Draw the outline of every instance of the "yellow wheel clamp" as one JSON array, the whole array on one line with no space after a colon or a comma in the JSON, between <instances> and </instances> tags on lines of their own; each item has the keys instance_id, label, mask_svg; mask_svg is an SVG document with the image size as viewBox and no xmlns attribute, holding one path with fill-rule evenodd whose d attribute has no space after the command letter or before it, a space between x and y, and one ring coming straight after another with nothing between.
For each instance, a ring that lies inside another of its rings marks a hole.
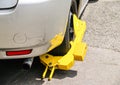
<instances>
[{"instance_id":1,"label":"yellow wheel clamp","mask_svg":"<svg viewBox=\"0 0 120 85\"><path fill-rule=\"evenodd\" d=\"M49 76L48 80L51 80L54 73L55 69L68 70L73 66L74 62L74 60L76 60L83 61L86 54L87 48L87 44L83 42L82 43L82 39L84 35L86 28L86 24L85 22L78 19L76 15L73 15L73 21L74 27L75 39L69 43L71 43L71 48L66 55L62 56L54 56L49 54L45 54L39 57L42 64L46 66L45 70L42 76L42 79L45 78L46 74L49 68L49 70L51 70L50 76Z\"/></svg>"}]
</instances>

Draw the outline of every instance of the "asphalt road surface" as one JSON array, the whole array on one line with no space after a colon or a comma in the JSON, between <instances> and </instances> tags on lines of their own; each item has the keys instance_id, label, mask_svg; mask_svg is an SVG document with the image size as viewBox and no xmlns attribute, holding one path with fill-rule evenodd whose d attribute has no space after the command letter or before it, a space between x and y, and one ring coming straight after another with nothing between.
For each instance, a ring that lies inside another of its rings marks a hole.
<instances>
[{"instance_id":1,"label":"asphalt road surface","mask_svg":"<svg viewBox=\"0 0 120 85\"><path fill-rule=\"evenodd\" d=\"M82 19L86 21L87 23L87 29L84 39L89 45L89 46L94 47L109 49L110 49L120 52L120 27L119 29L120 25L120 0L99 0L98 2L94 3L89 3L89 4L86 9L83 15Z\"/></svg>"},{"instance_id":2,"label":"asphalt road surface","mask_svg":"<svg viewBox=\"0 0 120 85\"><path fill-rule=\"evenodd\" d=\"M120 37L120 0L100 0L97 2L93 3L89 3L84 12L82 18L84 20L87 22L87 30L84 39L88 44L88 49L86 57L84 61L80 62L76 61L74 66L68 71L64 71L56 70L52 80L48 82L48 79L41 80L41 76L45 68L42 64L40 64L38 59L35 59L35 60L31 69L27 71L23 70L22 67L23 60L0 60L0 85L120 85ZM47 78L49 74L48 72L47 76Z\"/></svg>"}]
</instances>

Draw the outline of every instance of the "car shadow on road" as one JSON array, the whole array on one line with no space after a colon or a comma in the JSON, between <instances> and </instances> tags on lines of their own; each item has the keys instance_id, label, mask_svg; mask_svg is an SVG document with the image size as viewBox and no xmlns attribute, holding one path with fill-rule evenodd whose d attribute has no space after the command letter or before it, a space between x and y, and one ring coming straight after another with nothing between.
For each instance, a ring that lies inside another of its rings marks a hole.
<instances>
[{"instance_id":1,"label":"car shadow on road","mask_svg":"<svg viewBox=\"0 0 120 85\"><path fill-rule=\"evenodd\" d=\"M42 65L39 61L38 59L37 61L35 60L31 69L26 71L27 70L23 70L22 67L23 60L21 59L19 60L0 60L0 85L41 85L45 83L45 81L40 79L42 78L41 77L44 71L45 67L45 66ZM73 78L74 77L77 75L77 71L71 70L66 71L56 70L54 74L53 79L63 79L67 77ZM46 79L49 75L50 71L49 70L46 76Z\"/></svg>"},{"instance_id":2,"label":"car shadow on road","mask_svg":"<svg viewBox=\"0 0 120 85\"><path fill-rule=\"evenodd\" d=\"M62 70L57 70L56 69L55 74L53 78L59 79L63 79L67 77L72 78L76 76L77 75L77 71L73 70L64 71Z\"/></svg>"},{"instance_id":3,"label":"car shadow on road","mask_svg":"<svg viewBox=\"0 0 120 85\"><path fill-rule=\"evenodd\" d=\"M89 3L94 3L100 1L98 0L90 0Z\"/></svg>"}]
</instances>

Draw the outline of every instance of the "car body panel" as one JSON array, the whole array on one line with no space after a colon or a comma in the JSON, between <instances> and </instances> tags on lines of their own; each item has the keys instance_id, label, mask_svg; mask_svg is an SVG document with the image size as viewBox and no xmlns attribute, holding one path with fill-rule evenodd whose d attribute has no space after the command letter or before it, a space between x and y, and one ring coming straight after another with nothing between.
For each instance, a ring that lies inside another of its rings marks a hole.
<instances>
[{"instance_id":1,"label":"car body panel","mask_svg":"<svg viewBox=\"0 0 120 85\"><path fill-rule=\"evenodd\" d=\"M0 10L0 50L0 59L8 59L25 58L32 57L41 55L47 52L51 46L51 45L50 41L55 38L55 36L60 34L62 35L64 39L65 29L66 29L69 12L70 10L71 0L19 0L16 7L15 7L11 9L4 10ZM28 49L32 49L32 51L30 54L24 55L8 56L6 55L6 51L14 51L21 50L25 50ZM56 40L58 41L62 44L62 40ZM82 6L81 4L80 6Z\"/></svg>"},{"instance_id":2,"label":"car body panel","mask_svg":"<svg viewBox=\"0 0 120 85\"><path fill-rule=\"evenodd\" d=\"M6 59L13 58L21 58L37 56L47 52L50 46L51 46L50 41L53 37L54 38L57 34L62 33L64 37L65 30L67 23L68 16L71 2L70 0L67 1L63 0L34 0L34 3L33 0L19 0L18 3L17 7L8 12L6 11L2 12L0 15L0 31L1 29L0 36L0 47L2 56L0 56L0 58ZM6 51L26 49L29 49L27 48L32 48L33 50L31 54L30 55L12 56L7 57L5 53L6 53ZM61 43L63 42L61 41L60 41ZM3 11L2 9L1 11Z\"/></svg>"},{"instance_id":3,"label":"car body panel","mask_svg":"<svg viewBox=\"0 0 120 85\"><path fill-rule=\"evenodd\" d=\"M0 43L0 47L1 49L10 48L17 48L28 47L38 45L45 43L49 41L57 34L64 31L64 30L66 26L67 20L68 16L67 18L69 12L70 1L58 0L46 0L46 2L39 2L39 0L36 0L36 4L35 2L31 4L26 2L25 0L23 1L21 0L19 0L17 7L9 14L4 15L4 14L0 16L0 30L2 30L0 33L0 38L1 42ZM68 2L69 4L67 4Z\"/></svg>"}]
</instances>

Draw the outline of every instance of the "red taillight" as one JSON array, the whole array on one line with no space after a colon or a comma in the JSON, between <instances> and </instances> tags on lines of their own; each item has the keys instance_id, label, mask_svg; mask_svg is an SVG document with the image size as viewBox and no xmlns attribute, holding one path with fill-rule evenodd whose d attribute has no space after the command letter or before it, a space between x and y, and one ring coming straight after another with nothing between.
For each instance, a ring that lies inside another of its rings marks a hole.
<instances>
[{"instance_id":1,"label":"red taillight","mask_svg":"<svg viewBox=\"0 0 120 85\"><path fill-rule=\"evenodd\" d=\"M7 56L11 56L20 55L26 55L31 53L32 51L32 49L28 49L30 50L24 50L12 51L7 51L6 54Z\"/></svg>"}]
</instances>

